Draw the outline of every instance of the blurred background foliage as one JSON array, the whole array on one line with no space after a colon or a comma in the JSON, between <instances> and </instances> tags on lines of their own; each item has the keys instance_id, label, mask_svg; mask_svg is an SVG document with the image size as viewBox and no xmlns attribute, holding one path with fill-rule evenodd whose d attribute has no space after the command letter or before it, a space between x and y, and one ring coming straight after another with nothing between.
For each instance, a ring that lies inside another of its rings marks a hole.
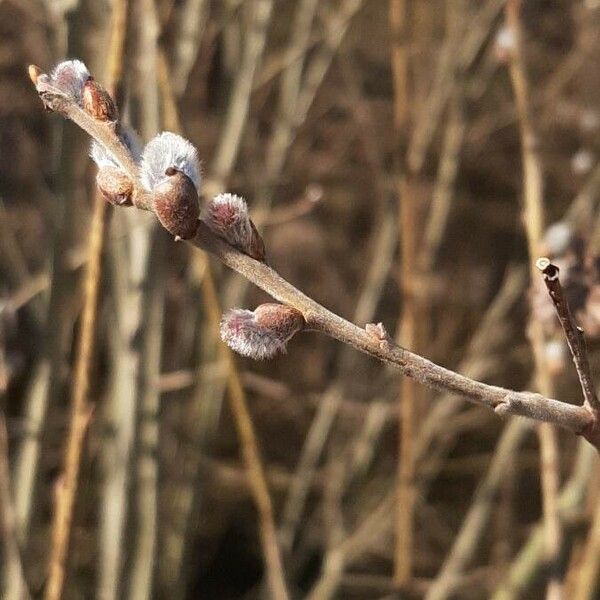
<instances>
[{"instance_id":1,"label":"blurred background foliage","mask_svg":"<svg viewBox=\"0 0 600 600\"><path fill-rule=\"evenodd\" d=\"M600 363L594 340L600 334L596 266L598 231L600 95L600 3L592 0L523 0L519 15L523 43L505 23L505 1L494 0L113 0L0 0L0 389L7 441L0 463L5 598L21 598L18 581L24 578L34 598L44 591L55 501L60 489L93 208L95 168L88 157L89 139L72 124L45 113L25 71L31 62L47 70L63 58L82 58L99 81L106 83L113 11L124 6L128 15L118 97L123 117L146 141L159 131L178 129L200 149L206 198L224 190L244 195L265 240L270 264L311 297L357 324L383 321L390 333L430 359L479 379L515 389L535 388L533 355L527 333L535 319L544 324L544 369L556 397L580 403L580 391L544 293L529 284L528 224L522 218L523 185L521 124L509 71L517 56L526 74L533 139L526 141L543 171L544 228L558 222L538 248L562 263L564 283L587 331L596 372ZM221 308L255 306L268 297L187 245L174 243L149 215L108 209L89 393L90 410L68 555L65 598L269 598L257 516L226 384L233 368L241 379L271 497L288 592L291 598L594 598L599 581L600 527L598 461L592 450L564 431L552 434L554 454L540 454L535 428L502 420L459 399L402 383L397 374L329 339L306 332L295 337L286 355L266 363L223 359L207 277L215 284Z\"/></svg>"}]
</instances>

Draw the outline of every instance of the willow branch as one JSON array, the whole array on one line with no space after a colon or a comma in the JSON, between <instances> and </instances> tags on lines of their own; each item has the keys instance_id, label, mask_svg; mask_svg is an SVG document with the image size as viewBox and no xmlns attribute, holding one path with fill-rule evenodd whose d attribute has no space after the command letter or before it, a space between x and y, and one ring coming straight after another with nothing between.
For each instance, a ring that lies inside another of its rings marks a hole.
<instances>
[{"instance_id":1,"label":"willow branch","mask_svg":"<svg viewBox=\"0 0 600 600\"><path fill-rule=\"evenodd\" d=\"M279 301L295 308L302 313L310 329L321 332L381 361L398 368L406 375L436 390L460 394L470 401L488 408L499 414L524 416L540 421L553 423L589 438L595 429L595 417L588 409L530 392L518 392L476 381L438 365L421 356L403 348L388 339L382 340L333 313L297 289L266 264L257 261L232 247L212 233L201 221L196 237L190 241L193 245L213 254L227 266L239 273Z\"/></svg>"},{"instance_id":2,"label":"willow branch","mask_svg":"<svg viewBox=\"0 0 600 600\"><path fill-rule=\"evenodd\" d=\"M483 406L500 414L525 416L539 421L553 423L585 437L596 447L600 448L600 428L597 415L585 406L578 406L530 392L520 392L476 381L439 365L394 343L391 339L379 337L333 313L292 285L269 266L252 258L230 245L211 231L203 221L199 221L197 234L187 242L212 254L227 266L240 274L279 301L296 309L302 313L309 329L323 333L400 370L404 374L433 389L459 394L472 402ZM116 153L129 153L125 147L113 145ZM138 176L135 172L134 183L139 184ZM117 156L120 162L126 162L126 158ZM93 120L85 112L83 118Z\"/></svg>"}]
</instances>

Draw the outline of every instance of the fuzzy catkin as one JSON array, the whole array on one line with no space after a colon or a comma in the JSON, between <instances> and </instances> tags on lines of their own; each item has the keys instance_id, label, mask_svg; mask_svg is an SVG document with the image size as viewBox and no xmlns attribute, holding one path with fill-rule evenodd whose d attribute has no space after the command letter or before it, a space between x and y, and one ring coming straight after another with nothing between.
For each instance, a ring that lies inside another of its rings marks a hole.
<instances>
[{"instance_id":1,"label":"fuzzy catkin","mask_svg":"<svg viewBox=\"0 0 600 600\"><path fill-rule=\"evenodd\" d=\"M202 218L210 229L221 238L225 239L228 243L256 259L261 261L265 261L265 249L263 240L252 222L249 215L247 205L244 199L234 194L222 193L217 196L207 204L203 211Z\"/></svg>"},{"instance_id":2,"label":"fuzzy catkin","mask_svg":"<svg viewBox=\"0 0 600 600\"><path fill-rule=\"evenodd\" d=\"M221 322L220 332L222 340L233 350L243 356L259 360L269 359L279 354L285 354L287 342L306 325L300 312L291 307L275 303L267 303L261 305L254 311L242 309L232 309L225 313Z\"/></svg>"},{"instance_id":3,"label":"fuzzy catkin","mask_svg":"<svg viewBox=\"0 0 600 600\"><path fill-rule=\"evenodd\" d=\"M141 175L142 184L148 191L152 191L167 178L166 172L168 168L173 168L185 174L191 181L197 190L200 190L201 180L199 161L196 148L186 139L176 134L169 132L162 132L156 136L146 145L142 154Z\"/></svg>"},{"instance_id":4,"label":"fuzzy catkin","mask_svg":"<svg viewBox=\"0 0 600 600\"><path fill-rule=\"evenodd\" d=\"M75 100L78 105L82 105L82 92L86 81L90 78L90 74L85 64L79 60L71 60L61 62L55 67L50 75L50 82L66 95Z\"/></svg>"}]
</instances>

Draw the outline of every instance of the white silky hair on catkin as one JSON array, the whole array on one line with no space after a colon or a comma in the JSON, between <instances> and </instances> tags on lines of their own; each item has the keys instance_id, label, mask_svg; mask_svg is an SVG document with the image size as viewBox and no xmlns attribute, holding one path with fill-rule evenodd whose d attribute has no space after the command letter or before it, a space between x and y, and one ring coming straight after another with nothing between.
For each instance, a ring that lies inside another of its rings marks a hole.
<instances>
[{"instance_id":1,"label":"white silky hair on catkin","mask_svg":"<svg viewBox=\"0 0 600 600\"><path fill-rule=\"evenodd\" d=\"M120 137L124 144L130 151L136 163L140 163L142 156L142 143L136 131L128 126L121 125L120 132Z\"/></svg>"},{"instance_id":2,"label":"white silky hair on catkin","mask_svg":"<svg viewBox=\"0 0 600 600\"><path fill-rule=\"evenodd\" d=\"M85 82L90 78L90 74L85 64L79 60L70 60L59 63L53 70L50 76L53 85L72 98L81 104L82 92Z\"/></svg>"},{"instance_id":3,"label":"white silky hair on catkin","mask_svg":"<svg viewBox=\"0 0 600 600\"><path fill-rule=\"evenodd\" d=\"M120 167L119 163L107 149L95 140L93 140L90 147L90 156L99 168L108 166ZM139 162L141 157L141 145L138 136L134 130L125 126L121 126L120 138L131 153L136 163Z\"/></svg>"},{"instance_id":4,"label":"white silky hair on catkin","mask_svg":"<svg viewBox=\"0 0 600 600\"><path fill-rule=\"evenodd\" d=\"M203 219L211 230L228 241L232 245L245 250L251 242L252 238L252 229L246 201L242 197L229 193L221 193L215 197L212 201L207 204L203 212Z\"/></svg>"},{"instance_id":5,"label":"white silky hair on catkin","mask_svg":"<svg viewBox=\"0 0 600 600\"><path fill-rule=\"evenodd\" d=\"M176 134L169 132L163 132L154 137L145 147L142 154L141 179L144 186L148 191L152 191L159 184L166 179L165 172L170 166L184 173L193 183L198 191L200 186L200 171L197 150L188 140Z\"/></svg>"},{"instance_id":6,"label":"white silky hair on catkin","mask_svg":"<svg viewBox=\"0 0 600 600\"><path fill-rule=\"evenodd\" d=\"M114 158L112 154L102 145L97 142L98 141L93 140L91 144L90 151L90 156L99 168L110 166L119 168L118 162Z\"/></svg>"},{"instance_id":7,"label":"white silky hair on catkin","mask_svg":"<svg viewBox=\"0 0 600 600\"><path fill-rule=\"evenodd\" d=\"M285 354L287 340L280 337L277 332L258 323L254 312L243 309L231 309L223 316L220 329L221 339L234 351L243 356L257 360L263 360L272 358L278 354Z\"/></svg>"}]
</instances>

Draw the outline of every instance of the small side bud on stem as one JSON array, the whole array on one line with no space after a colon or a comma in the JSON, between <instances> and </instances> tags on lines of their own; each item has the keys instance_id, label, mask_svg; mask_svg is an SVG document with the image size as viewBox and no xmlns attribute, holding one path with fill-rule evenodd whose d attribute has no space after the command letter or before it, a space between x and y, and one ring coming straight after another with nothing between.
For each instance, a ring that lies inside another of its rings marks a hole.
<instances>
[{"instance_id":1,"label":"small side bud on stem","mask_svg":"<svg viewBox=\"0 0 600 600\"><path fill-rule=\"evenodd\" d=\"M90 76L84 84L82 92L82 102L84 110L94 118L103 121L117 122L118 118L118 112L113 100L106 90L92 77Z\"/></svg>"},{"instance_id":2,"label":"small side bud on stem","mask_svg":"<svg viewBox=\"0 0 600 600\"><path fill-rule=\"evenodd\" d=\"M365 331L372 337L376 339L381 342L386 342L391 340L391 339L385 327L382 322L376 323L367 323L365 326Z\"/></svg>"},{"instance_id":3,"label":"small side bud on stem","mask_svg":"<svg viewBox=\"0 0 600 600\"><path fill-rule=\"evenodd\" d=\"M133 183L126 174L118 168L113 166L104 166L99 169L96 178L96 183L103 196L109 203L119 206L132 206Z\"/></svg>"},{"instance_id":4,"label":"small side bud on stem","mask_svg":"<svg viewBox=\"0 0 600 600\"><path fill-rule=\"evenodd\" d=\"M235 194L224 193L215 197L212 201L208 203L203 212L203 219L213 232L233 246L257 260L264 262L265 258L265 247L262 239L249 216L246 201Z\"/></svg>"},{"instance_id":5,"label":"small side bud on stem","mask_svg":"<svg viewBox=\"0 0 600 600\"><path fill-rule=\"evenodd\" d=\"M259 306L253 311L241 309L233 309L227 312L223 317L220 331L222 340L234 351L244 356L260 360L267 359L286 352L286 344L297 332L303 330L306 324L302 313L296 309L285 305L274 303L267 303Z\"/></svg>"}]
</instances>

